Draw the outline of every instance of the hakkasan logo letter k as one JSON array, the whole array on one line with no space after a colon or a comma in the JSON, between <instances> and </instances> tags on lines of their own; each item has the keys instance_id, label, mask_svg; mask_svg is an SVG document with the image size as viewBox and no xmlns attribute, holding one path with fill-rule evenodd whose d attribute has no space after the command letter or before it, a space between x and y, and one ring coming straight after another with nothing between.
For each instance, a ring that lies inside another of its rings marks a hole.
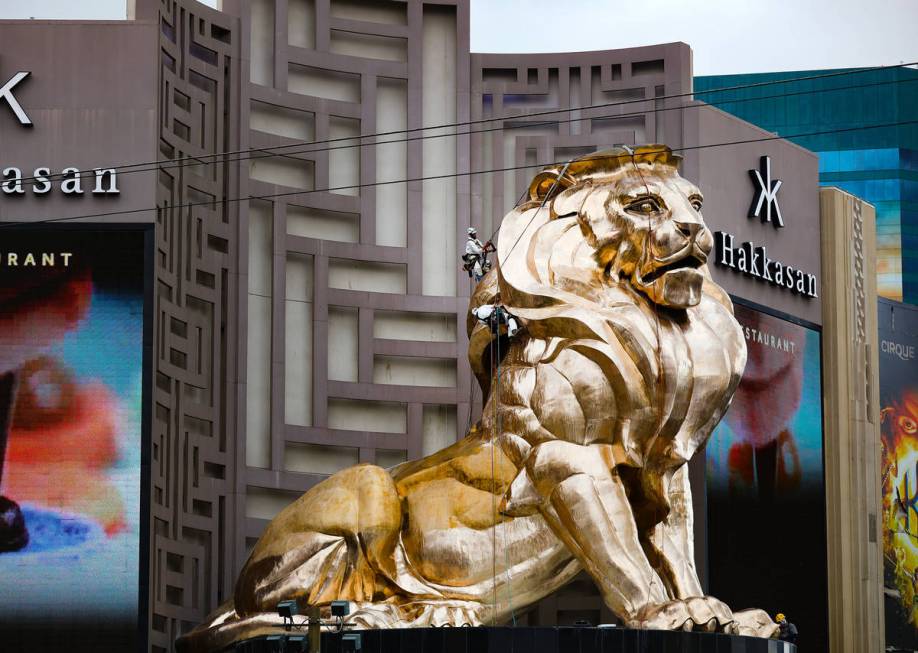
<instances>
[{"instance_id":1,"label":"hakkasan logo letter k","mask_svg":"<svg viewBox=\"0 0 918 653\"><path fill-rule=\"evenodd\" d=\"M749 175L756 189L756 193L751 204L748 217L760 217L762 222L772 222L776 228L785 227L777 198L777 194L782 184L782 180L771 180L771 170L770 157L761 155L759 170L749 170Z\"/></svg>"},{"instance_id":2,"label":"hakkasan logo letter k","mask_svg":"<svg viewBox=\"0 0 918 653\"><path fill-rule=\"evenodd\" d=\"M19 103L13 93L15 87L28 77L32 73L27 71L21 71L16 73L3 84L0 88L0 99L6 103L15 115L22 126L29 127L34 125Z\"/></svg>"}]
</instances>

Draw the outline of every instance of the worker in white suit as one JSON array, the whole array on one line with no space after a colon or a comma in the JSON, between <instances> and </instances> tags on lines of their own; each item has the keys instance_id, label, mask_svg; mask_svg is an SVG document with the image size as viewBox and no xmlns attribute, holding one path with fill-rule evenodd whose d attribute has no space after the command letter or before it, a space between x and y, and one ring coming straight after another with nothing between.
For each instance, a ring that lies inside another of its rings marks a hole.
<instances>
[{"instance_id":1,"label":"worker in white suit","mask_svg":"<svg viewBox=\"0 0 918 653\"><path fill-rule=\"evenodd\" d=\"M499 304L484 304L472 310L473 315L481 322L489 327L494 334L498 335L501 323L506 325L508 337L513 337L519 330L519 326L515 317L507 311L505 307Z\"/></svg>"},{"instance_id":2,"label":"worker in white suit","mask_svg":"<svg viewBox=\"0 0 918 653\"><path fill-rule=\"evenodd\" d=\"M476 283L479 282L484 275L491 267L487 259L487 253L494 250L493 246L490 242L483 244L477 237L477 230L473 227L469 227L467 231L468 237L465 246L465 251L462 257L464 263L463 267L469 274L475 278Z\"/></svg>"}]
</instances>

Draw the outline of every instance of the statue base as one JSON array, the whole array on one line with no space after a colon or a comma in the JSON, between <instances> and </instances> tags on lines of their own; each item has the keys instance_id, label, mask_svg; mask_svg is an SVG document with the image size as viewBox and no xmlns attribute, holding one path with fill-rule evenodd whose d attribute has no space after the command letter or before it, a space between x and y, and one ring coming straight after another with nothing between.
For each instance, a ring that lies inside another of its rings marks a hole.
<instances>
[{"instance_id":1,"label":"statue base","mask_svg":"<svg viewBox=\"0 0 918 653\"><path fill-rule=\"evenodd\" d=\"M423 628L347 631L347 634L360 634L360 653L679 653L797 653L796 645L769 639L720 634L676 631L638 630L610 627L489 627ZM308 637L305 630L296 629L283 635L265 636L240 642L224 650L225 653L298 653L308 651ZM322 633L322 653L350 653L356 650L353 641L343 641L340 633Z\"/></svg>"}]
</instances>

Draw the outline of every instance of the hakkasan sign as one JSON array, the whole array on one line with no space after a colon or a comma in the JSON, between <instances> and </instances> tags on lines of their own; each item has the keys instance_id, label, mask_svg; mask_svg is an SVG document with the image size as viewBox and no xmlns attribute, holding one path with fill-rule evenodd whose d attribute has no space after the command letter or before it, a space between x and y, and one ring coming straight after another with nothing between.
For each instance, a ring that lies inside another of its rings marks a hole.
<instances>
[{"instance_id":1,"label":"hakkasan sign","mask_svg":"<svg viewBox=\"0 0 918 653\"><path fill-rule=\"evenodd\" d=\"M53 173L50 167L40 166L31 171L25 171L19 167L9 166L0 170L0 191L3 195L12 197L23 196L27 194L44 195L52 192L56 186L63 195L78 196L88 193L95 195L119 195L120 191L117 184L117 170L113 168L96 168L88 172L72 166L66 167L59 173Z\"/></svg>"},{"instance_id":2,"label":"hakkasan sign","mask_svg":"<svg viewBox=\"0 0 918 653\"><path fill-rule=\"evenodd\" d=\"M732 270L739 273L768 283L783 290L809 298L817 298L817 281L815 275L786 263L772 259L768 255L766 247L750 241L738 242L734 235L725 231L715 231L714 235L715 243L715 265ZM759 169L749 171L755 190L748 218L760 218L763 224L769 221L776 229L786 227L778 201L778 193L782 184L781 180L772 179L771 162L769 156L761 156Z\"/></svg>"},{"instance_id":3,"label":"hakkasan sign","mask_svg":"<svg viewBox=\"0 0 918 653\"><path fill-rule=\"evenodd\" d=\"M120 195L117 183L117 170L113 168L95 168L91 171L83 171L73 166L65 166L58 172L54 172L50 166L41 165L27 170L15 165L0 165L0 195L10 197L21 197L27 194L39 196L51 193L56 187L63 195L78 196L88 193L95 195ZM0 102L5 103L17 121L24 127L32 128L34 124L19 102L14 94L15 89L31 75L31 71L19 71L6 81L0 88Z\"/></svg>"}]
</instances>

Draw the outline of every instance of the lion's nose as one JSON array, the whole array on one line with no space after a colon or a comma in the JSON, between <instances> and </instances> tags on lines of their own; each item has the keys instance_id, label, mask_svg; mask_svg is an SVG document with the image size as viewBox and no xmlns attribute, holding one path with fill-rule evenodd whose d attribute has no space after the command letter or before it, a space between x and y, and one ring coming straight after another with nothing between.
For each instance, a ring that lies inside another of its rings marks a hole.
<instances>
[{"instance_id":1,"label":"lion's nose","mask_svg":"<svg viewBox=\"0 0 918 653\"><path fill-rule=\"evenodd\" d=\"M700 223L694 222L688 222L674 221L674 225L679 232L687 238L694 239L697 233L701 230L702 226Z\"/></svg>"}]
</instances>

